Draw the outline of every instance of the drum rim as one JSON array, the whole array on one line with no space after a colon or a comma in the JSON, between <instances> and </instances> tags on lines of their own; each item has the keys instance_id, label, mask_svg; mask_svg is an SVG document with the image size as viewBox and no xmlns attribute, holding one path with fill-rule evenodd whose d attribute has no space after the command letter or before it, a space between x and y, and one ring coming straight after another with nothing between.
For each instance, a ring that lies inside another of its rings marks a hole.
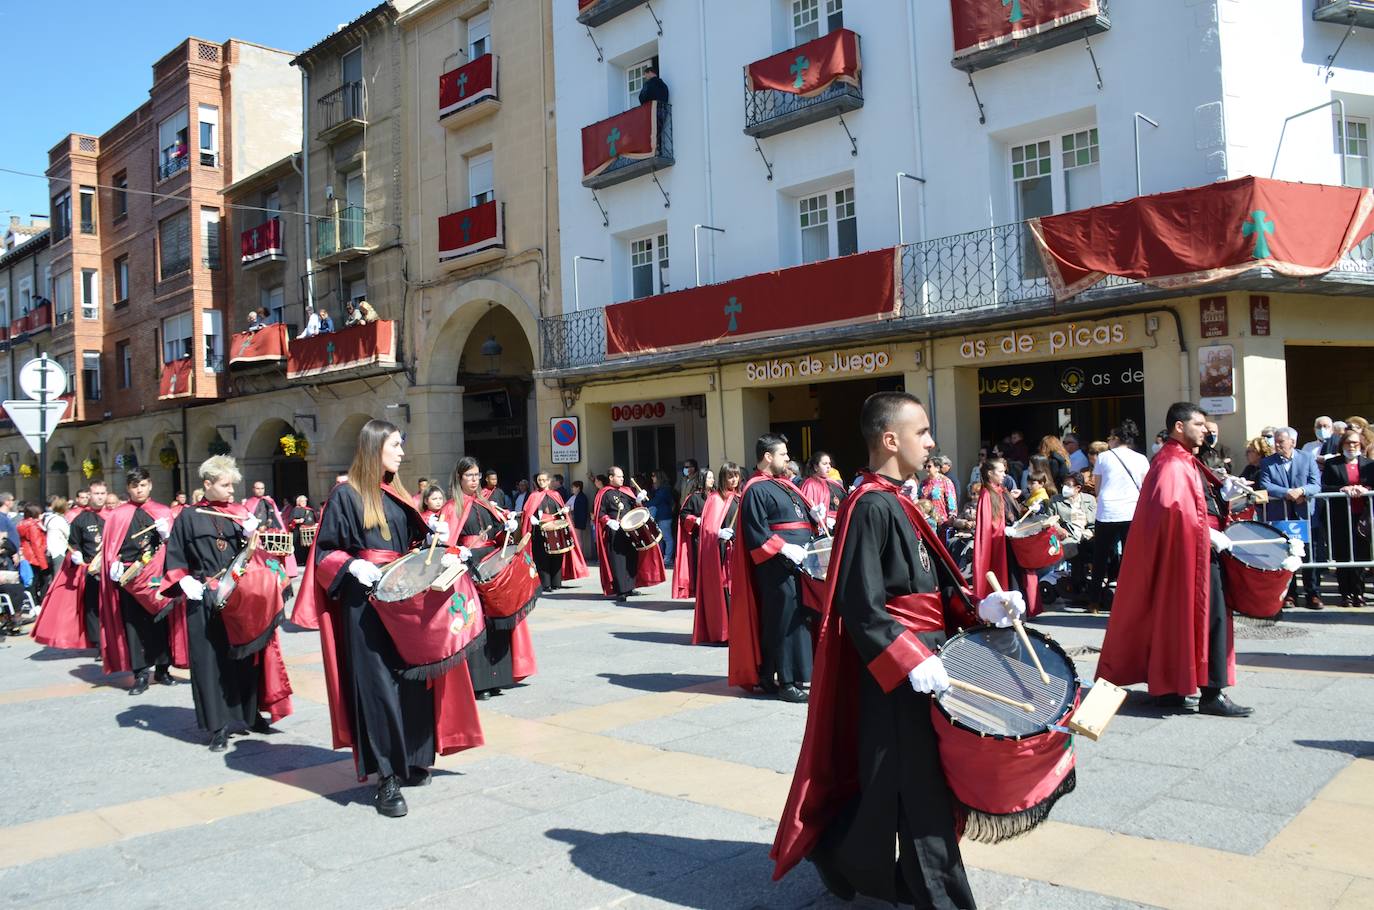
<instances>
[{"instance_id":1,"label":"drum rim","mask_svg":"<svg viewBox=\"0 0 1374 910\"><path fill-rule=\"evenodd\" d=\"M383 573L377 583L369 593L369 599L385 604L399 603L413 598L429 590L428 586L415 593L396 600L384 600L377 596L382 582L390 572L395 571L395 567L401 565L412 557L426 553L428 549L427 547L420 547L411 550L385 565L380 567ZM444 551L435 552L437 556ZM442 567L438 574L442 574ZM441 564L436 562L436 566Z\"/></svg>"},{"instance_id":2,"label":"drum rim","mask_svg":"<svg viewBox=\"0 0 1374 910\"><path fill-rule=\"evenodd\" d=\"M1291 543L1292 537L1270 523L1253 519L1242 519L1229 522L1226 529L1221 532L1224 533L1232 527L1240 525L1257 525L1267 528L1275 533L1282 539ZM1280 566L1271 568L1256 566L1241 559L1230 550L1222 552L1221 557L1228 557L1239 565L1250 570L1268 573L1289 571Z\"/></svg>"},{"instance_id":3,"label":"drum rim","mask_svg":"<svg viewBox=\"0 0 1374 910\"><path fill-rule=\"evenodd\" d=\"M1025 630L1028 636L1040 639L1061 656L1073 670L1071 697L1063 714L1053 722L1062 727L1065 721L1076 709L1082 690L1082 682L1076 664L1059 643L1049 635L1028 626ZM967 733L984 738L1006 741L1020 741L1047 735L1064 735L1048 727L1033 733L1013 735L990 733L976 729L964 722L953 717L945 707L939 697L932 697L931 701L950 725ZM948 638L940 647L939 654L952 642L971 633L999 628L992 624L986 623L963 630Z\"/></svg>"}]
</instances>

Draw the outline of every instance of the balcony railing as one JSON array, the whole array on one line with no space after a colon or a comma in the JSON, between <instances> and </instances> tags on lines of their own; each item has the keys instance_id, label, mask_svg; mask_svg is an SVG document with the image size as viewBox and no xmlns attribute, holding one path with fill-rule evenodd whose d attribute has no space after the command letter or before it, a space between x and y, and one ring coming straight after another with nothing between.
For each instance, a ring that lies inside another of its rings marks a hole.
<instances>
[{"instance_id":1,"label":"balcony railing","mask_svg":"<svg viewBox=\"0 0 1374 910\"><path fill-rule=\"evenodd\" d=\"M330 264L353 258L366 252L365 239L366 233L367 211L359 206L349 206L340 210L335 216L316 220L317 258L322 264Z\"/></svg>"},{"instance_id":2,"label":"balcony railing","mask_svg":"<svg viewBox=\"0 0 1374 910\"><path fill-rule=\"evenodd\" d=\"M1027 34L1016 35L1009 30L1005 35L977 34L978 44L969 46L960 54L962 27L957 18L954 26L957 55L950 62L954 68L970 73L1004 63L1017 58L1081 40L1111 29L1110 0L1097 0L1097 11L1095 15L1082 16ZM1029 24L1030 9L1027 5L1027 19L1021 22L1022 29ZM965 15L975 15L971 10ZM967 41L974 36L964 36ZM956 17L960 8L956 5Z\"/></svg>"},{"instance_id":3,"label":"balcony railing","mask_svg":"<svg viewBox=\"0 0 1374 910\"><path fill-rule=\"evenodd\" d=\"M1374 29L1374 0L1315 0L1313 20L1348 26L1357 26Z\"/></svg>"},{"instance_id":4,"label":"balcony railing","mask_svg":"<svg viewBox=\"0 0 1374 910\"><path fill-rule=\"evenodd\" d=\"M864 101L861 85L848 80L860 78L858 63L860 46L859 36L848 30L841 30L745 67L745 134L757 138L770 136L862 108ZM797 77L795 92L754 85L751 90L750 71L759 67L770 67L774 72L786 68ZM822 75L811 77L819 83L828 78L835 79L825 89L809 97L800 93L803 75L797 73L796 67L805 68L814 66ZM825 67L817 58L844 59L847 53L849 66ZM833 53L838 45L840 53Z\"/></svg>"},{"instance_id":5,"label":"balcony railing","mask_svg":"<svg viewBox=\"0 0 1374 910\"><path fill-rule=\"evenodd\" d=\"M648 173L674 165L672 109L670 103L658 103L657 108L656 142L651 156L645 157L631 157L624 155L617 157L605 168L593 175L583 175L582 186L592 189L598 189L618 184ZM628 113L643 111L647 117L649 105L642 105L631 110L583 128L584 148L589 134L599 137L607 132L605 128L608 123ZM584 152L584 168L586 164L586 156Z\"/></svg>"},{"instance_id":6,"label":"balcony railing","mask_svg":"<svg viewBox=\"0 0 1374 910\"><path fill-rule=\"evenodd\" d=\"M319 116L319 137L325 139L344 134L365 125L365 118L363 100L363 87L361 81L353 81L345 84L323 96L317 101L317 112Z\"/></svg>"},{"instance_id":7,"label":"balcony railing","mask_svg":"<svg viewBox=\"0 0 1374 910\"><path fill-rule=\"evenodd\" d=\"M183 152L168 159L159 166L159 180L165 180L186 169L189 167L189 156Z\"/></svg>"},{"instance_id":8,"label":"balcony railing","mask_svg":"<svg viewBox=\"0 0 1374 910\"><path fill-rule=\"evenodd\" d=\"M578 0L578 10L577 21L581 24L594 27L602 24L637 6L644 5L648 0Z\"/></svg>"},{"instance_id":9,"label":"balcony railing","mask_svg":"<svg viewBox=\"0 0 1374 910\"><path fill-rule=\"evenodd\" d=\"M22 315L13 321L10 326L9 335L12 340L18 340L21 336L52 327L52 307L50 303L43 303L33 308L26 314Z\"/></svg>"}]
</instances>

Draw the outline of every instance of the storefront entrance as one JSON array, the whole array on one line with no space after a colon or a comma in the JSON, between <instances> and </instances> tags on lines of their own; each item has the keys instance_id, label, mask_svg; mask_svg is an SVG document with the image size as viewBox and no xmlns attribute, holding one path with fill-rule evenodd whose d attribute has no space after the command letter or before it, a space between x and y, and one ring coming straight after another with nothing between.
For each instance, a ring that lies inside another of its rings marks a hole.
<instances>
[{"instance_id":1,"label":"storefront entrance","mask_svg":"<svg viewBox=\"0 0 1374 910\"><path fill-rule=\"evenodd\" d=\"M1324 415L1341 420L1356 415L1374 419L1374 385L1369 378L1370 357L1374 348L1350 346L1309 346L1285 345L1285 363L1288 401L1287 424L1296 428L1304 440L1309 439L1315 418ZM1268 423L1278 424L1284 415L1275 414L1263 419Z\"/></svg>"},{"instance_id":2,"label":"storefront entrance","mask_svg":"<svg viewBox=\"0 0 1374 910\"><path fill-rule=\"evenodd\" d=\"M705 467L706 438L705 399L700 394L666 399L649 399L613 405L611 409L612 427L612 452L615 464L632 475L646 479L656 470L663 470L675 484L683 459L695 458L701 467ZM599 466L595 469L599 473L606 468Z\"/></svg>"},{"instance_id":3,"label":"storefront entrance","mask_svg":"<svg viewBox=\"0 0 1374 910\"><path fill-rule=\"evenodd\" d=\"M867 463L867 449L859 431L858 420L861 407L867 397L879 391L901 391L904 383L899 375L775 388L769 391L770 431L787 436L791 456L804 471L804 462L816 450L827 451L846 482ZM754 462L754 452L731 454L751 469Z\"/></svg>"},{"instance_id":4,"label":"storefront entrance","mask_svg":"<svg viewBox=\"0 0 1374 910\"><path fill-rule=\"evenodd\" d=\"M463 406L465 454L477 459L484 469L496 469L502 489L512 490L519 479L529 477L528 449L526 444L528 384L519 380L509 380L484 386L469 384L464 390ZM443 484L447 484L449 478L444 474Z\"/></svg>"}]
</instances>

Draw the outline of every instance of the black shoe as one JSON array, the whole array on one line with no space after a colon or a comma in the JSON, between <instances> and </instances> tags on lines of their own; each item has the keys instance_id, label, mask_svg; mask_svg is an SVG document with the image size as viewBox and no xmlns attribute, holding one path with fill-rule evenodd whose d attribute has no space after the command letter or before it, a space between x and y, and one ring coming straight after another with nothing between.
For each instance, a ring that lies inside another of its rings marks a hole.
<instances>
[{"instance_id":1,"label":"black shoe","mask_svg":"<svg viewBox=\"0 0 1374 910\"><path fill-rule=\"evenodd\" d=\"M637 590L630 590L625 596L629 597L633 597L642 596L642 593Z\"/></svg>"},{"instance_id":2,"label":"black shoe","mask_svg":"<svg viewBox=\"0 0 1374 910\"><path fill-rule=\"evenodd\" d=\"M161 685L168 686L173 686L178 685L180 681L171 675L168 667L158 667L153 677L154 681Z\"/></svg>"},{"instance_id":3,"label":"black shoe","mask_svg":"<svg viewBox=\"0 0 1374 910\"><path fill-rule=\"evenodd\" d=\"M780 688L777 695L777 699L790 703L808 703L808 694L794 684L787 684Z\"/></svg>"},{"instance_id":4,"label":"black shoe","mask_svg":"<svg viewBox=\"0 0 1374 910\"><path fill-rule=\"evenodd\" d=\"M1318 595L1309 595L1305 600L1303 604L1306 608L1313 610L1319 610L1323 609L1324 605L1323 599Z\"/></svg>"},{"instance_id":5,"label":"black shoe","mask_svg":"<svg viewBox=\"0 0 1374 910\"><path fill-rule=\"evenodd\" d=\"M1155 696L1153 700L1155 706L1167 708L1179 708L1196 707L1199 703L1199 699L1195 696L1186 696L1179 694L1164 694L1166 695Z\"/></svg>"},{"instance_id":6,"label":"black shoe","mask_svg":"<svg viewBox=\"0 0 1374 910\"><path fill-rule=\"evenodd\" d=\"M374 798L374 806L378 814L392 818L397 818L405 816L409 810L400 790L400 782L397 776L393 775L382 778Z\"/></svg>"},{"instance_id":7,"label":"black shoe","mask_svg":"<svg viewBox=\"0 0 1374 910\"><path fill-rule=\"evenodd\" d=\"M490 695L495 696L499 696L503 694L501 687L497 687L490 690Z\"/></svg>"},{"instance_id":8,"label":"black shoe","mask_svg":"<svg viewBox=\"0 0 1374 910\"><path fill-rule=\"evenodd\" d=\"M757 684L757 688L763 693L767 695L776 695L779 690L779 686L773 681L761 681Z\"/></svg>"},{"instance_id":9,"label":"black shoe","mask_svg":"<svg viewBox=\"0 0 1374 910\"><path fill-rule=\"evenodd\" d=\"M617 596L614 600L615 605L623 606L627 605L627 599L623 596Z\"/></svg>"},{"instance_id":10,"label":"black shoe","mask_svg":"<svg viewBox=\"0 0 1374 910\"><path fill-rule=\"evenodd\" d=\"M475 693L476 700L481 701L485 701L491 699L491 692L484 690Z\"/></svg>"},{"instance_id":11,"label":"black shoe","mask_svg":"<svg viewBox=\"0 0 1374 910\"><path fill-rule=\"evenodd\" d=\"M253 733L264 734L271 734L279 732L271 726L269 720L261 715L257 715L250 728Z\"/></svg>"},{"instance_id":12,"label":"black shoe","mask_svg":"<svg viewBox=\"0 0 1374 910\"><path fill-rule=\"evenodd\" d=\"M149 687L151 680L151 672L146 669L135 674L134 680L134 684L127 693L131 696L139 696L145 693Z\"/></svg>"},{"instance_id":13,"label":"black shoe","mask_svg":"<svg viewBox=\"0 0 1374 910\"><path fill-rule=\"evenodd\" d=\"M822 883L831 894L842 901L852 901L856 895L855 889L845 880L837 874L827 868L822 864L812 859L811 861Z\"/></svg>"},{"instance_id":14,"label":"black shoe","mask_svg":"<svg viewBox=\"0 0 1374 910\"><path fill-rule=\"evenodd\" d=\"M209 751L217 753L226 751L228 744L228 735L227 728L222 727L213 734L209 744Z\"/></svg>"},{"instance_id":15,"label":"black shoe","mask_svg":"<svg viewBox=\"0 0 1374 910\"><path fill-rule=\"evenodd\" d=\"M1222 693L1200 702L1198 708L1199 713L1223 717L1245 717L1253 714L1254 709L1250 707L1240 706L1229 699L1226 694Z\"/></svg>"},{"instance_id":16,"label":"black shoe","mask_svg":"<svg viewBox=\"0 0 1374 910\"><path fill-rule=\"evenodd\" d=\"M402 786L407 787L421 787L428 786L432 780L431 774L428 769L422 768L412 768L406 779L402 782Z\"/></svg>"}]
</instances>

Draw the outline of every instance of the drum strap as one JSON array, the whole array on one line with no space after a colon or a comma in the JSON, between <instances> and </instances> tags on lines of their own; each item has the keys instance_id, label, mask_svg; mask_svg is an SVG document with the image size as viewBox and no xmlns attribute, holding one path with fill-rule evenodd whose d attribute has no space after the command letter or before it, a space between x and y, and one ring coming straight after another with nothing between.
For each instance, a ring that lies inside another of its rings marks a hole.
<instances>
[{"instance_id":1,"label":"drum strap","mask_svg":"<svg viewBox=\"0 0 1374 910\"><path fill-rule=\"evenodd\" d=\"M938 593L914 593L900 596L886 603L887 611L906 628L915 633L937 632L945 629L943 601Z\"/></svg>"},{"instance_id":2,"label":"drum strap","mask_svg":"<svg viewBox=\"0 0 1374 910\"><path fill-rule=\"evenodd\" d=\"M402 554L391 550L363 549L356 556L356 557L379 566L385 566L398 559Z\"/></svg>"},{"instance_id":3,"label":"drum strap","mask_svg":"<svg viewBox=\"0 0 1374 910\"><path fill-rule=\"evenodd\" d=\"M790 521L770 524L770 530L774 531L799 530L805 530L809 531L813 528L810 523L805 521Z\"/></svg>"}]
</instances>

